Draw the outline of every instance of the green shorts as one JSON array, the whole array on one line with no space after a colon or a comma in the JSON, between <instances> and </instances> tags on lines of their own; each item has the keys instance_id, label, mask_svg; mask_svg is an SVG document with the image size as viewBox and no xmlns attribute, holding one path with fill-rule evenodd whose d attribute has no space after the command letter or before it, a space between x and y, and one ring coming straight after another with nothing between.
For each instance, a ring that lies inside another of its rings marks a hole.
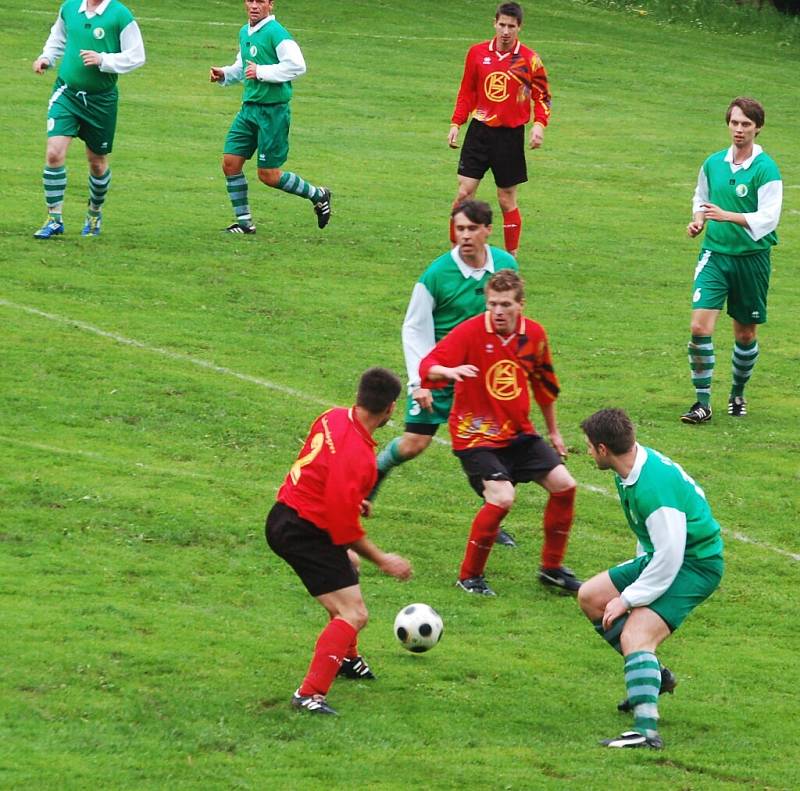
<instances>
[{"instance_id":1,"label":"green shorts","mask_svg":"<svg viewBox=\"0 0 800 791\"><path fill-rule=\"evenodd\" d=\"M724 569L724 563L721 554L700 560L686 558L677 575L666 592L647 606L661 617L672 631L678 628L692 610L708 598L719 585ZM651 559L644 555L611 568L608 572L613 584L620 592L639 578Z\"/></svg>"},{"instance_id":2,"label":"green shorts","mask_svg":"<svg viewBox=\"0 0 800 791\"><path fill-rule=\"evenodd\" d=\"M771 267L769 250L760 251L751 255L733 256L702 249L696 266L693 286L692 309L722 310L727 297L727 314L742 324L761 324L767 321L767 297Z\"/></svg>"},{"instance_id":3,"label":"green shorts","mask_svg":"<svg viewBox=\"0 0 800 791\"><path fill-rule=\"evenodd\" d=\"M235 117L227 135L224 148L224 153L243 157L249 160L258 149L258 168L277 168L284 164L288 157L289 145L289 132L291 116L289 103L264 104L245 102Z\"/></svg>"},{"instance_id":4,"label":"green shorts","mask_svg":"<svg viewBox=\"0 0 800 791\"><path fill-rule=\"evenodd\" d=\"M57 78L48 107L47 120L47 136L79 137L93 153L100 155L110 154L112 150L117 117L118 91L116 87L107 92L92 94L77 92L66 84L61 78Z\"/></svg>"},{"instance_id":5,"label":"green shorts","mask_svg":"<svg viewBox=\"0 0 800 791\"><path fill-rule=\"evenodd\" d=\"M412 399L410 394L407 398L405 420L407 431L409 425L432 427L433 431L410 432L414 433L424 433L431 434L435 433L435 427L447 423L452 406L454 393L452 384L444 388L431 390L433 401L432 412L422 409L417 402Z\"/></svg>"}]
</instances>

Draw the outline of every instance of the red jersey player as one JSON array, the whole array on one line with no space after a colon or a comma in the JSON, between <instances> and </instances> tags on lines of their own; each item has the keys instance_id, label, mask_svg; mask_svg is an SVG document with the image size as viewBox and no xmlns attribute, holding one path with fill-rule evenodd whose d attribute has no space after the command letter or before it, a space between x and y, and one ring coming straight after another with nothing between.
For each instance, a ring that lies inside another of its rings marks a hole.
<instances>
[{"instance_id":1,"label":"red jersey player","mask_svg":"<svg viewBox=\"0 0 800 791\"><path fill-rule=\"evenodd\" d=\"M409 562L398 555L384 553L367 538L360 523L360 516L369 514L370 504L366 499L377 478L373 433L388 422L402 387L398 378L385 368L370 368L361 376L355 407L329 409L314 421L300 454L286 477L266 521L266 536L269 546L293 568L309 592L329 613L329 622L319 636L308 672L292 699L292 705L301 710L319 714L337 714L325 699L336 675L363 680L374 679L373 673L358 652L356 635L367 623L367 612L362 596L351 550L375 563L384 573L407 580L412 574Z\"/></svg>"},{"instance_id":2,"label":"red jersey player","mask_svg":"<svg viewBox=\"0 0 800 791\"><path fill-rule=\"evenodd\" d=\"M457 585L467 592L494 596L484 577L485 567L501 523L513 505L516 483L535 481L550 493L544 512L544 535L539 580L567 592L575 593L581 584L572 571L562 565L573 517L576 483L562 461L567 451L558 429L554 406L560 389L552 364L546 333L541 325L523 315L524 293L522 280L514 270L502 270L494 274L486 285L487 312L459 324L421 361L419 369L424 387L440 387L450 381L455 381L455 394L449 422L453 450L474 489L485 501L473 522ZM544 418L553 447L537 434L530 419L530 388Z\"/></svg>"},{"instance_id":3,"label":"red jersey player","mask_svg":"<svg viewBox=\"0 0 800 791\"><path fill-rule=\"evenodd\" d=\"M551 100L546 71L537 53L521 44L517 36L522 25L523 11L518 3L509 2L498 5L494 25L496 36L491 40L474 45L467 53L463 75L451 121L448 142L451 148L456 148L459 128L473 115L464 140L458 167L458 192L453 205L474 197L483 175L491 168L496 183L498 200L503 214L505 247L512 255L517 256L522 220L517 204L517 185L528 181L524 149L525 125L529 122L533 108L534 121L530 136L530 148L540 148L549 118ZM451 225L451 241L455 241Z\"/></svg>"}]
</instances>

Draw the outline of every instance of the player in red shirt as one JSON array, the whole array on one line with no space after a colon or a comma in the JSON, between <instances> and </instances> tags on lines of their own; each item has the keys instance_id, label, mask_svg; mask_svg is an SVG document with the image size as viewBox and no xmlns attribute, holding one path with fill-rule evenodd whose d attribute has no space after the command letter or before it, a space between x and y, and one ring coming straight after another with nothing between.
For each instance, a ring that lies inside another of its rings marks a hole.
<instances>
[{"instance_id":1,"label":"player in red shirt","mask_svg":"<svg viewBox=\"0 0 800 791\"><path fill-rule=\"evenodd\" d=\"M576 483L562 461L567 451L557 425L555 403L559 390L544 328L522 314L524 302L523 281L514 270L500 270L486 284L487 311L458 325L421 361L419 369L423 387L440 387L454 380L455 395L449 421L453 449L473 487L485 501L473 522L457 585L470 593L494 595L483 574L501 523L514 503L516 483L535 481L550 493L544 513L544 535L539 580L567 592L576 593L581 583L572 571L562 565L573 518ZM530 388L544 418L552 446L538 435L530 419Z\"/></svg>"},{"instance_id":2,"label":"player in red shirt","mask_svg":"<svg viewBox=\"0 0 800 791\"><path fill-rule=\"evenodd\" d=\"M355 407L330 409L315 420L302 449L278 493L277 500L266 519L266 536L269 546L294 569L307 589L329 613L329 622L319 636L308 672L292 699L292 705L301 710L319 714L337 714L325 699L336 675L365 680L376 678L358 652L356 635L366 625L368 615L358 582L357 563L359 555L375 563L383 572L400 579L408 579L412 572L410 564L401 556L383 552L366 537L360 522L360 515L369 516L371 503L366 499L377 478L373 433L388 422L402 387L398 378L385 368L370 368L361 376Z\"/></svg>"},{"instance_id":3,"label":"player in red shirt","mask_svg":"<svg viewBox=\"0 0 800 791\"><path fill-rule=\"evenodd\" d=\"M453 114L448 139L451 148L456 148L460 126L473 114L464 141L458 167L458 192L453 205L474 197L481 180L488 169L492 170L496 182L498 201L503 214L505 247L512 255L517 256L522 220L517 204L517 185L528 180L524 149L525 125L530 121L532 107L534 118L529 144L534 149L541 146L550 114L551 99L546 72L538 53L521 44L518 38L524 13L517 2L499 4L495 16L495 38L472 46L466 56L464 71ZM451 222L451 241L455 242Z\"/></svg>"}]
</instances>

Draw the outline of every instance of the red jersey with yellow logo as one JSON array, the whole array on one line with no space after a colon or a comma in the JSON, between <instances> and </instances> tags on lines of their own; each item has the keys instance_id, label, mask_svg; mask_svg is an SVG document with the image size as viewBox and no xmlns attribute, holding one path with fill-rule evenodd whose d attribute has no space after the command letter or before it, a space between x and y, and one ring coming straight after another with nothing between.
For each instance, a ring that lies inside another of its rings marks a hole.
<instances>
[{"instance_id":1,"label":"red jersey with yellow logo","mask_svg":"<svg viewBox=\"0 0 800 791\"><path fill-rule=\"evenodd\" d=\"M313 423L299 456L290 470L277 495L277 500L292 508L303 518L329 533L333 543L339 545L352 543L365 535L360 522L361 503L371 491L377 479L375 451L376 443L358 419L354 408L336 407L322 414Z\"/></svg>"},{"instance_id":2,"label":"red jersey with yellow logo","mask_svg":"<svg viewBox=\"0 0 800 791\"><path fill-rule=\"evenodd\" d=\"M493 127L516 127L526 124L530 119L532 106L535 121L547 126L550 114L551 98L546 71L538 54L517 41L515 47L507 53L498 53L494 39L473 46L467 53L463 76L451 121L460 126L467 121L472 111L476 120Z\"/></svg>"},{"instance_id":3,"label":"red jersey with yellow logo","mask_svg":"<svg viewBox=\"0 0 800 791\"><path fill-rule=\"evenodd\" d=\"M530 390L539 406L549 404L557 398L560 387L553 368L546 332L539 323L520 315L516 331L505 338L495 332L489 311L459 324L441 340L421 362L419 368L423 388L439 388L449 384L449 380L430 381L426 377L433 364L448 367L470 364L478 368L478 376L455 383L454 402L449 419L453 451L479 447L506 447L517 435L537 433L530 419Z\"/></svg>"}]
</instances>

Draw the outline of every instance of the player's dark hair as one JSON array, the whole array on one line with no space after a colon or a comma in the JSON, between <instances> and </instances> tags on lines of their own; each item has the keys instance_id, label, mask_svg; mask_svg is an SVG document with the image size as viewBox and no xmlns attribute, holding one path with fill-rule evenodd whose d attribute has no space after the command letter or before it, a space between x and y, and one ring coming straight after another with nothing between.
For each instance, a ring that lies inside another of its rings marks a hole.
<instances>
[{"instance_id":1,"label":"player's dark hair","mask_svg":"<svg viewBox=\"0 0 800 791\"><path fill-rule=\"evenodd\" d=\"M457 204L451 211L451 218L454 218L457 214L462 213L471 221L489 227L492 223L493 215L492 210L489 204L483 201L468 199Z\"/></svg>"},{"instance_id":2,"label":"player's dark hair","mask_svg":"<svg viewBox=\"0 0 800 791\"><path fill-rule=\"evenodd\" d=\"M488 294L489 291L500 292L513 291L516 301L521 303L524 298L524 281L515 270L507 269L502 269L491 276L485 286L484 293Z\"/></svg>"},{"instance_id":3,"label":"player's dark hair","mask_svg":"<svg viewBox=\"0 0 800 791\"><path fill-rule=\"evenodd\" d=\"M763 106L755 99L748 97L740 96L732 100L727 109L726 114L726 124L730 122L732 111L734 107L738 107L746 117L752 121L759 129L764 126L765 120L765 112Z\"/></svg>"},{"instance_id":4,"label":"player's dark hair","mask_svg":"<svg viewBox=\"0 0 800 791\"><path fill-rule=\"evenodd\" d=\"M593 446L604 445L615 455L620 455L631 450L635 443L635 427L626 412L618 408L606 408L596 412L581 422L581 428Z\"/></svg>"},{"instance_id":5,"label":"player's dark hair","mask_svg":"<svg viewBox=\"0 0 800 791\"><path fill-rule=\"evenodd\" d=\"M358 406L362 407L372 414L378 415L384 412L398 397L402 388L401 381L394 373L387 369L379 367L372 367L363 373L359 383L356 402Z\"/></svg>"},{"instance_id":6,"label":"player's dark hair","mask_svg":"<svg viewBox=\"0 0 800 791\"><path fill-rule=\"evenodd\" d=\"M495 16L495 20L499 19L500 15L512 17L518 20L520 26L522 26L523 18L523 11L521 6L515 2L507 2L505 3L501 3L497 8Z\"/></svg>"}]
</instances>

